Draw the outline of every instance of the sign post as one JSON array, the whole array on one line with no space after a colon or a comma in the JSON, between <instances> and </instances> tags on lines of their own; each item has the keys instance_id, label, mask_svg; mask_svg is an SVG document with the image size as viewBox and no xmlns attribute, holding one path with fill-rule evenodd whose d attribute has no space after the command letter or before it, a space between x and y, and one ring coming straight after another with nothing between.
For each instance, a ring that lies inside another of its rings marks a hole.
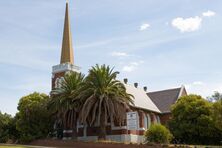
<instances>
[{"instance_id":1,"label":"sign post","mask_svg":"<svg viewBox=\"0 0 222 148\"><path fill-rule=\"evenodd\" d=\"M137 130L138 128L138 116L137 112L127 112L127 130Z\"/></svg>"}]
</instances>

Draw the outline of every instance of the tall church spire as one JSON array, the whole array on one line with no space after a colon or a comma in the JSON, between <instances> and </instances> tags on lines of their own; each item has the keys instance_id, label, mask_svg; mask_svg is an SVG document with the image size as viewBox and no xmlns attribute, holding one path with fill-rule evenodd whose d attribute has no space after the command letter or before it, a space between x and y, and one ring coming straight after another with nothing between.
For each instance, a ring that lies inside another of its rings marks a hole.
<instances>
[{"instance_id":1,"label":"tall church spire","mask_svg":"<svg viewBox=\"0 0 222 148\"><path fill-rule=\"evenodd\" d=\"M60 64L52 67L52 89L60 87L61 82L66 73L71 71L79 73L80 71L80 67L76 66L74 63L73 49L72 42L72 36L70 26L69 9L69 5L68 0L66 2L66 4L65 19L63 36L62 47Z\"/></svg>"},{"instance_id":2,"label":"tall church spire","mask_svg":"<svg viewBox=\"0 0 222 148\"><path fill-rule=\"evenodd\" d=\"M72 37L70 24L69 11L69 5L68 1L66 1L66 5L65 18L64 28L63 37L62 48L60 64L67 63L74 64L73 48L72 41Z\"/></svg>"}]
</instances>

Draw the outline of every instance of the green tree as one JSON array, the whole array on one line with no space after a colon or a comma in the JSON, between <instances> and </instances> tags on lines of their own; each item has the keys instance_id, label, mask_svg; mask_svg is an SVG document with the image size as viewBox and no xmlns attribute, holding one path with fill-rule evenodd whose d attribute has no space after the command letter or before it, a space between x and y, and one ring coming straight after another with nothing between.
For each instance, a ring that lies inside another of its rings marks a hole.
<instances>
[{"instance_id":1,"label":"green tree","mask_svg":"<svg viewBox=\"0 0 222 148\"><path fill-rule=\"evenodd\" d=\"M212 114L213 119L216 127L220 130L222 131L222 94L217 91L215 91L213 95L207 98L209 101L213 103Z\"/></svg>"},{"instance_id":2,"label":"green tree","mask_svg":"<svg viewBox=\"0 0 222 148\"><path fill-rule=\"evenodd\" d=\"M145 132L145 137L147 142L152 142L156 143L165 144L170 143L170 141L171 141L173 137L169 130L164 126L160 124L152 124L150 128Z\"/></svg>"},{"instance_id":3,"label":"green tree","mask_svg":"<svg viewBox=\"0 0 222 148\"><path fill-rule=\"evenodd\" d=\"M50 98L46 95L35 92L29 95L22 97L19 102L18 107L18 111L19 111L16 115L16 127L17 129L20 133L20 137L19 141L22 142L27 142L31 141L35 139L42 138L46 137L50 131L52 126L52 123L51 118L46 106L49 99Z\"/></svg>"},{"instance_id":4,"label":"green tree","mask_svg":"<svg viewBox=\"0 0 222 148\"><path fill-rule=\"evenodd\" d=\"M8 128L10 123L12 119L12 118L11 116L7 114L2 114L0 111L0 143L4 143L8 141L10 137L9 133L9 129L6 128Z\"/></svg>"},{"instance_id":5,"label":"green tree","mask_svg":"<svg viewBox=\"0 0 222 148\"><path fill-rule=\"evenodd\" d=\"M213 95L209 97L206 98L211 102L215 102L221 100L222 100L222 94L217 91L215 91Z\"/></svg>"},{"instance_id":6,"label":"green tree","mask_svg":"<svg viewBox=\"0 0 222 148\"><path fill-rule=\"evenodd\" d=\"M222 133L222 99L219 100L213 103L213 110L212 108L213 112L212 114L213 118L214 122L215 122L215 126L220 130L221 130Z\"/></svg>"},{"instance_id":7,"label":"green tree","mask_svg":"<svg viewBox=\"0 0 222 148\"><path fill-rule=\"evenodd\" d=\"M80 74L82 73L71 72L65 75L63 80L61 83L61 87L56 88L51 92L51 96L50 100L48 104L48 108L52 111L51 112L57 115L57 121L62 122L60 124L64 125L64 128L69 129L73 129L73 138L76 138L77 134L76 132L77 120L77 114L80 108L80 103L81 103L76 97L78 90L81 86L84 79L84 75Z\"/></svg>"},{"instance_id":8,"label":"green tree","mask_svg":"<svg viewBox=\"0 0 222 148\"><path fill-rule=\"evenodd\" d=\"M19 139L20 135L19 131L17 130L16 125L17 118L16 117L12 117L7 127L6 128L8 131L10 141L11 139L14 143L15 142Z\"/></svg>"},{"instance_id":9,"label":"green tree","mask_svg":"<svg viewBox=\"0 0 222 148\"><path fill-rule=\"evenodd\" d=\"M5 113L6 114L2 114L0 111L0 143L4 143L8 141L9 140L16 141L19 137L19 133L16 129L16 118L14 118L10 115Z\"/></svg>"},{"instance_id":10,"label":"green tree","mask_svg":"<svg viewBox=\"0 0 222 148\"><path fill-rule=\"evenodd\" d=\"M177 141L177 142L181 143L192 144L219 144L220 142L221 131L218 131L213 121L212 114L212 104L207 101L200 96L196 95L187 95L189 96L184 96L179 99L176 104L172 106L172 119L169 123L170 129L174 136Z\"/></svg>"},{"instance_id":11,"label":"green tree","mask_svg":"<svg viewBox=\"0 0 222 148\"><path fill-rule=\"evenodd\" d=\"M89 123L90 126L96 124L94 123L99 123L100 127L99 139L106 139L106 126L109 120L110 122L117 121L120 125L124 120L126 115L126 111L129 107L130 103L133 104L132 95L126 93L126 89L124 85L120 81L116 80L118 72L114 72L109 66L103 65L101 66L97 65L89 70L89 74L86 78L84 82L83 87L81 88L79 97L83 103L79 117L81 122L85 124Z\"/></svg>"}]
</instances>

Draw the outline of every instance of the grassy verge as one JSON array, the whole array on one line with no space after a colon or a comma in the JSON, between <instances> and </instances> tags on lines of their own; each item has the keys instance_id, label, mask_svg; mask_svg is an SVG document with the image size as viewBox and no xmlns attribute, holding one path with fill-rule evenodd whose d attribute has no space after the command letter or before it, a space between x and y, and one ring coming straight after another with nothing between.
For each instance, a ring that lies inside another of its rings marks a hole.
<instances>
[{"instance_id":1,"label":"grassy verge","mask_svg":"<svg viewBox=\"0 0 222 148\"><path fill-rule=\"evenodd\" d=\"M19 146L14 145L12 146L1 146L0 144L0 148L29 148L31 147Z\"/></svg>"},{"instance_id":2,"label":"grassy verge","mask_svg":"<svg viewBox=\"0 0 222 148\"><path fill-rule=\"evenodd\" d=\"M0 148L44 148L42 147L37 146L33 146L19 145L14 145L8 144L10 145L6 144L0 144Z\"/></svg>"}]
</instances>

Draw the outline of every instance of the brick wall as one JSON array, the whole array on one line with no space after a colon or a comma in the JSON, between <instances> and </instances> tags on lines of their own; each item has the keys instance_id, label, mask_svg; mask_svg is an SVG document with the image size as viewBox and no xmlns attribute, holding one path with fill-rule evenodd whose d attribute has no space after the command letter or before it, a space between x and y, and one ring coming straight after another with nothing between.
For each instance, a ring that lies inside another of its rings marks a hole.
<instances>
[{"instance_id":1,"label":"brick wall","mask_svg":"<svg viewBox=\"0 0 222 148\"><path fill-rule=\"evenodd\" d=\"M160 117L161 122L163 125L167 125L168 122L171 118L171 113L164 113L166 114L162 114Z\"/></svg>"}]
</instances>

